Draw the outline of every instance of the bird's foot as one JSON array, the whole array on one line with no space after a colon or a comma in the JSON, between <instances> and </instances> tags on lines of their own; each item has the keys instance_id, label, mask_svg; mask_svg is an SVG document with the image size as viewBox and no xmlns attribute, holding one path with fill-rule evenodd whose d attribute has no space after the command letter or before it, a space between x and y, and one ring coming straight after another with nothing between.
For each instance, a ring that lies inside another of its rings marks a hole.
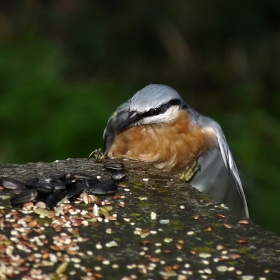
<instances>
[{"instance_id":1,"label":"bird's foot","mask_svg":"<svg viewBox=\"0 0 280 280\"><path fill-rule=\"evenodd\" d=\"M101 148L100 148L98 149L97 149L90 153L89 157L88 155L88 160L90 159L93 154L95 158L95 162L102 162L103 158L104 160L105 155L101 150Z\"/></svg>"},{"instance_id":2,"label":"bird's foot","mask_svg":"<svg viewBox=\"0 0 280 280\"><path fill-rule=\"evenodd\" d=\"M198 170L199 170L199 166L198 166L196 161L195 161L190 165L189 165L185 171L183 173L179 174L179 179L184 181L186 182L190 181Z\"/></svg>"}]
</instances>

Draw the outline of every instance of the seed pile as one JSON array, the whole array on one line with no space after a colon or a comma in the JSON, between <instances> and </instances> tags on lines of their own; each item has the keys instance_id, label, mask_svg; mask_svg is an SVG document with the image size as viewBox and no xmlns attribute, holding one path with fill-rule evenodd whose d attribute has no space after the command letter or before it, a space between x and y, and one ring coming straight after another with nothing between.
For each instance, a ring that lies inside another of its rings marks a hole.
<instances>
[{"instance_id":1,"label":"seed pile","mask_svg":"<svg viewBox=\"0 0 280 280\"><path fill-rule=\"evenodd\" d=\"M97 268L80 266L81 258L92 258L92 252L90 246L88 251L80 251L80 244L88 242L89 238L80 236L79 227L97 227L99 223L117 220L117 215L109 213L113 210L110 200L106 199L102 201L95 196L113 194L118 191L118 182L125 177L125 166L120 163L108 163L103 167L112 172L112 180L101 182L99 176L95 177L88 174L69 172L59 176L50 176L42 181L37 178L28 179L25 183L13 178L5 177L0 178L0 188L12 190L15 194L10 200L11 206L19 206L8 212L4 211L4 207L0 205L0 226L3 230L0 234L0 279L8 279L21 276L21 279L68 279L64 273L67 269L70 275L85 274L81 279L94 279L103 277ZM59 234L51 240L47 238L49 230L53 230ZM104 245L109 248L119 245L113 240ZM48 267L56 267L51 269L52 273L44 274L42 270ZM80 203L88 205L88 207L76 208ZM122 196L116 195L111 198L118 201ZM112 230L109 227L106 233L110 234ZM75 202L70 204L69 200ZM117 264L112 264L115 268Z\"/></svg>"},{"instance_id":2,"label":"seed pile","mask_svg":"<svg viewBox=\"0 0 280 280\"><path fill-rule=\"evenodd\" d=\"M88 174L69 172L62 175L49 176L42 182L40 182L39 178L31 178L24 183L13 178L4 177L0 178L0 185L4 188L14 190L15 194L9 202L13 205L22 204L33 201L34 202L41 202L45 203L46 207L51 210L64 198L70 199L74 197L77 197L84 192L89 195L105 195L117 193L118 187L116 182L121 180L125 177L124 166L122 163L108 163L103 166L108 170L113 171L112 177L112 181L106 181L102 182L97 178Z\"/></svg>"}]
</instances>

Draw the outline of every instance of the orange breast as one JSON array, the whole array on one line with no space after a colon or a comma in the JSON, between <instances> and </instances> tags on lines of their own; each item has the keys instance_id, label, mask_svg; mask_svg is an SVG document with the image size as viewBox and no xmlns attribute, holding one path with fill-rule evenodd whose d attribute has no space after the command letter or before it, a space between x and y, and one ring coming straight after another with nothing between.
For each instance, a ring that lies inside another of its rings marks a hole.
<instances>
[{"instance_id":1,"label":"orange breast","mask_svg":"<svg viewBox=\"0 0 280 280\"><path fill-rule=\"evenodd\" d=\"M166 124L156 125L144 125L134 126L116 135L113 143L108 153L108 157L113 158L123 157L130 159L135 159L151 163L156 167L168 171L177 171L184 170L189 164L194 162L198 156L204 153L213 145L215 137L214 133L210 130L204 130L201 126L195 125L190 125L189 119L187 113L184 111L180 111L178 118Z\"/></svg>"}]
</instances>

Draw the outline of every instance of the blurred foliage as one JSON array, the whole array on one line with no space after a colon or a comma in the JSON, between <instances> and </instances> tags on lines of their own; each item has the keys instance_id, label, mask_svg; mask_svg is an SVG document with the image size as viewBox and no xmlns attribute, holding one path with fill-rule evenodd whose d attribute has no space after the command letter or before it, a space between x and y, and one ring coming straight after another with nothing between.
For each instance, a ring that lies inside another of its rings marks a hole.
<instances>
[{"instance_id":1,"label":"blurred foliage","mask_svg":"<svg viewBox=\"0 0 280 280\"><path fill-rule=\"evenodd\" d=\"M280 234L280 225L276 222L280 217L280 207L278 200L280 193L280 180L278 176L280 143L280 76L280 4L279 0L255 1L206 1L140 1L30 0L4 1L0 0L0 100L1 104L0 117L1 136L0 141L0 163L24 163L30 161L50 161L72 157L87 157L92 150L102 146L102 133L109 116L118 105L133 95L137 90L150 83L160 83L167 84L177 89L188 103L202 114L209 115L220 123L241 168L244 172L244 183L253 220Z\"/></svg>"}]
</instances>

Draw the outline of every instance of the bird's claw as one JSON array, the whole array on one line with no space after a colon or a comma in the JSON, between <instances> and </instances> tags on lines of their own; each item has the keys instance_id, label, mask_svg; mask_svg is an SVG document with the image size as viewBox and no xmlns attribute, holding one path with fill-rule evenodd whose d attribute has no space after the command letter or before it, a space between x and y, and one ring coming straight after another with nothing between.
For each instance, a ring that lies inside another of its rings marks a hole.
<instances>
[{"instance_id":1,"label":"bird's claw","mask_svg":"<svg viewBox=\"0 0 280 280\"><path fill-rule=\"evenodd\" d=\"M88 155L88 160L90 159L92 155L94 155L96 163L97 162L102 162L102 160L103 160L105 156L103 152L102 153L101 148L97 149L90 153L89 157Z\"/></svg>"},{"instance_id":2,"label":"bird's claw","mask_svg":"<svg viewBox=\"0 0 280 280\"><path fill-rule=\"evenodd\" d=\"M189 182L193 177L198 170L199 170L199 166L198 166L196 161L195 161L190 165L189 165L185 171L186 172L184 172L179 175L179 179L185 181L185 182Z\"/></svg>"}]
</instances>

